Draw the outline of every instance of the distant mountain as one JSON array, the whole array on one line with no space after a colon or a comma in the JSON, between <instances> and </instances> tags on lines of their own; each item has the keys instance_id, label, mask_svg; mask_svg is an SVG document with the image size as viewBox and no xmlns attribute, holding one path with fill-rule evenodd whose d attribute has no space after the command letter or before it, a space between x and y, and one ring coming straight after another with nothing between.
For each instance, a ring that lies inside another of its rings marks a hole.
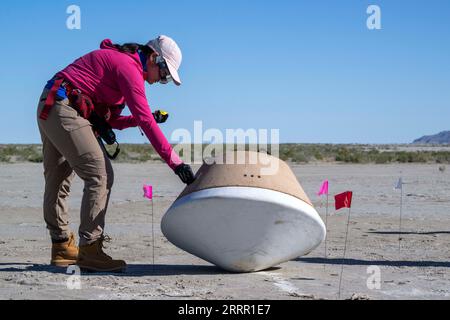
<instances>
[{"instance_id":1,"label":"distant mountain","mask_svg":"<svg viewBox=\"0 0 450 320\"><path fill-rule=\"evenodd\" d=\"M450 131L444 131L434 135L424 136L420 138L413 141L413 144L450 144Z\"/></svg>"}]
</instances>

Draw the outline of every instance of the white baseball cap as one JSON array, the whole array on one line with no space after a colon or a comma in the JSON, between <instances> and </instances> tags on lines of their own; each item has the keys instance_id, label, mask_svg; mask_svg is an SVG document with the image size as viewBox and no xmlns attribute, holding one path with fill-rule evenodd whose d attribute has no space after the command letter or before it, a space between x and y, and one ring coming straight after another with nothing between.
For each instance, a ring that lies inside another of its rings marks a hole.
<instances>
[{"instance_id":1,"label":"white baseball cap","mask_svg":"<svg viewBox=\"0 0 450 320\"><path fill-rule=\"evenodd\" d=\"M181 81L178 72L182 59L182 54L180 49L176 43L173 39L169 37L164 35L160 35L159 37L148 42L147 45L160 55L165 61L168 67L171 77L172 75L173 80L176 85L181 85Z\"/></svg>"}]
</instances>

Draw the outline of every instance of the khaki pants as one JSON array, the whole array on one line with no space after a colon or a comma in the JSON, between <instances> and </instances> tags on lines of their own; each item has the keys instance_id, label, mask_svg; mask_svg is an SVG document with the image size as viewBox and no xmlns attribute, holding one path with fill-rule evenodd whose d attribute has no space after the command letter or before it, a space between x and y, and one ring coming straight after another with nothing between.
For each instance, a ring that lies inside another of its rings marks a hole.
<instances>
[{"instance_id":1,"label":"khaki pants","mask_svg":"<svg viewBox=\"0 0 450 320\"><path fill-rule=\"evenodd\" d=\"M110 160L106 157L96 138L93 133L90 123L79 115L69 104L69 99L57 101L51 109L47 120L43 120L38 117L45 103L45 99L49 91L45 89L40 98L37 114L37 119L43 145L43 161L45 181L44 201L43 206L44 218L52 239L57 240L68 238L70 232L69 225L67 199L69 195L71 182L76 173L84 182L84 188L81 206L79 231L80 245L90 244L101 236L104 228L106 212L114 177Z\"/></svg>"}]
</instances>

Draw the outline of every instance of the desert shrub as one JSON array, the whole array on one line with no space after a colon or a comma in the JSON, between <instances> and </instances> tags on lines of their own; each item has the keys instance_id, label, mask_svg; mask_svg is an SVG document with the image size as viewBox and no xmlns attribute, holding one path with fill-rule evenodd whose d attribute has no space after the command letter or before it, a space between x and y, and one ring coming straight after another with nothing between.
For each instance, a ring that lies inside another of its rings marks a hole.
<instances>
[{"instance_id":1,"label":"desert shrub","mask_svg":"<svg viewBox=\"0 0 450 320\"><path fill-rule=\"evenodd\" d=\"M363 161L363 156L361 152L361 151L351 148L350 148L343 147L339 148L335 157L335 160L339 162L354 163L362 163Z\"/></svg>"},{"instance_id":2,"label":"desert shrub","mask_svg":"<svg viewBox=\"0 0 450 320\"><path fill-rule=\"evenodd\" d=\"M35 163L39 163L43 162L43 157L42 153L34 153L36 154L32 154L27 157L27 161Z\"/></svg>"},{"instance_id":3,"label":"desert shrub","mask_svg":"<svg viewBox=\"0 0 450 320\"><path fill-rule=\"evenodd\" d=\"M396 161L400 162L401 163L407 163L409 159L407 153L403 151L399 152L397 152L396 155Z\"/></svg>"},{"instance_id":4,"label":"desert shrub","mask_svg":"<svg viewBox=\"0 0 450 320\"><path fill-rule=\"evenodd\" d=\"M10 158L12 158L8 155L1 153L0 156L0 162L6 162L6 163L10 162Z\"/></svg>"},{"instance_id":5,"label":"desert shrub","mask_svg":"<svg viewBox=\"0 0 450 320\"><path fill-rule=\"evenodd\" d=\"M324 158L322 154L321 155L320 151L316 151L315 153L314 151L314 158L317 160L323 160Z\"/></svg>"},{"instance_id":6,"label":"desert shrub","mask_svg":"<svg viewBox=\"0 0 450 320\"><path fill-rule=\"evenodd\" d=\"M302 152L300 151L296 151L291 158L291 161L296 162L300 162L307 163L308 161L308 159L306 155Z\"/></svg>"},{"instance_id":7,"label":"desert shrub","mask_svg":"<svg viewBox=\"0 0 450 320\"><path fill-rule=\"evenodd\" d=\"M375 163L378 164L383 164L392 162L392 161L394 157L391 152L384 152L379 154L378 154L376 158L375 159Z\"/></svg>"},{"instance_id":8,"label":"desert shrub","mask_svg":"<svg viewBox=\"0 0 450 320\"><path fill-rule=\"evenodd\" d=\"M364 145L302 144L287 143L279 145L279 156L282 160L305 163L311 161L335 161L349 163L372 163L383 164L395 162L404 163L431 163L450 164L450 151L399 151L397 147ZM0 162L14 162L19 161L38 162L42 162L42 145L0 145ZM115 162L143 162L151 160L162 161L159 155L149 143L144 144L121 144L121 152ZM194 153L198 152L198 146L191 145L191 159L194 159ZM258 149L246 144L244 150L254 150ZM223 144L221 150L226 154L227 146ZM110 153L114 152L115 146L109 147ZM200 146L203 151L206 147L207 143ZM235 145L231 148L237 150L239 146ZM267 146L268 151L272 153L271 147ZM242 149L241 145L238 149Z\"/></svg>"},{"instance_id":9,"label":"desert shrub","mask_svg":"<svg viewBox=\"0 0 450 320\"><path fill-rule=\"evenodd\" d=\"M437 163L450 163L450 152L444 151L439 151L437 152L432 152L432 158L436 160L434 161Z\"/></svg>"}]
</instances>

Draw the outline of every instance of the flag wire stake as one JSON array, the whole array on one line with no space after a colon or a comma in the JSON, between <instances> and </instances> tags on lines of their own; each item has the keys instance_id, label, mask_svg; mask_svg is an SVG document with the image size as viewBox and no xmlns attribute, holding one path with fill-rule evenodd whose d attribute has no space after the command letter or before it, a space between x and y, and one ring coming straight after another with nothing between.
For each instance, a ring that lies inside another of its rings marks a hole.
<instances>
[{"instance_id":1,"label":"flag wire stake","mask_svg":"<svg viewBox=\"0 0 450 320\"><path fill-rule=\"evenodd\" d=\"M326 205L326 217L325 221L326 229L325 246L325 259L327 259L327 239L328 231L327 224L328 214L328 210L329 200L328 202L329 196L327 192Z\"/></svg>"},{"instance_id":2,"label":"flag wire stake","mask_svg":"<svg viewBox=\"0 0 450 320\"><path fill-rule=\"evenodd\" d=\"M401 247L401 238L402 220L402 209L403 187L403 183L401 183L400 187L401 191L400 204L400 211L399 228L399 233L398 240L399 242L398 247L398 251L400 255Z\"/></svg>"},{"instance_id":3,"label":"flag wire stake","mask_svg":"<svg viewBox=\"0 0 450 320\"><path fill-rule=\"evenodd\" d=\"M152 195L151 204L151 208L152 212L151 217L152 215L152 265L153 273L155 273L155 258L154 251L155 247L154 234L154 218L153 201L153 197Z\"/></svg>"},{"instance_id":4,"label":"flag wire stake","mask_svg":"<svg viewBox=\"0 0 450 320\"><path fill-rule=\"evenodd\" d=\"M339 285L338 297L340 300L341 294L341 290L342 276L344 268L344 263L346 252L347 244L348 232L350 219L351 207L349 207L349 212L348 217L346 230L346 234L344 248L343 257L341 263L341 272L340 276Z\"/></svg>"}]
</instances>

